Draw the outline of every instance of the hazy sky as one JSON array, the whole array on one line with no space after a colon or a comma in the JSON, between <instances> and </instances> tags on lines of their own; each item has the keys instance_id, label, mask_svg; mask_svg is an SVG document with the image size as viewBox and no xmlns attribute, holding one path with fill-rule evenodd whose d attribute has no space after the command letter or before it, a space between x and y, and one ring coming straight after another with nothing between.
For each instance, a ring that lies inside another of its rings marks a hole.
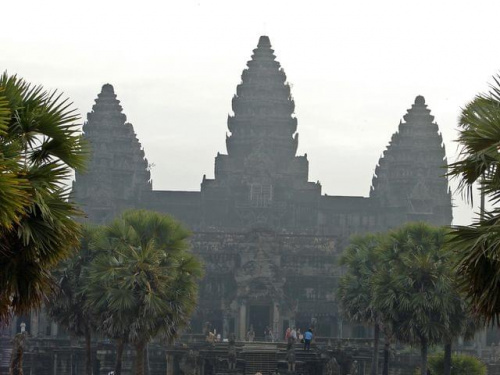
<instances>
[{"instance_id":1,"label":"hazy sky","mask_svg":"<svg viewBox=\"0 0 500 375\"><path fill-rule=\"evenodd\" d=\"M199 190L203 174L212 177L216 152L225 153L226 122L232 96L260 35L267 34L292 86L300 135L299 154L308 153L311 181L321 181L324 194L368 196L374 169L392 134L417 95L423 95L443 133L449 159L453 160L456 154L457 120L461 108L479 92L486 91L493 75L500 71L499 27L500 1L406 1L402 0L326 1L221 0L143 1L4 1L1 5L3 31L0 35L0 68L51 89L63 90L85 118L104 82L113 84L129 121L133 124L150 162L156 164L152 171L154 190ZM455 223L468 224L471 210L456 197Z\"/></svg>"}]
</instances>

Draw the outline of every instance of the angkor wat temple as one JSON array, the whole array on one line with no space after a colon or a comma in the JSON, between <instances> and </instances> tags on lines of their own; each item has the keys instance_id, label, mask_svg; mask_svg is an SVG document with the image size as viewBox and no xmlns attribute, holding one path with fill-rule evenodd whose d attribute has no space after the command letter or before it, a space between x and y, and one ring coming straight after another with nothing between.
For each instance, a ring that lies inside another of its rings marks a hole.
<instances>
[{"instance_id":1,"label":"angkor wat temple","mask_svg":"<svg viewBox=\"0 0 500 375\"><path fill-rule=\"evenodd\" d=\"M208 321L225 339L233 331L239 339L243 339L252 325L257 336L263 336L265 327L269 326L280 338L289 325L304 328L314 326L317 337L363 337L364 327L352 327L341 320L337 308L335 292L341 270L337 261L351 234L386 230L409 221L424 221L436 225L450 225L452 220L452 201L447 179L443 176L446 157L441 134L422 96L417 96L400 123L377 165L368 197L325 195L319 183L308 181L308 155L297 155L298 137L294 102L285 72L276 59L268 37L262 35L242 76L232 101L233 114L227 118L229 134L226 139L227 154L216 153L214 179L203 176L200 191L161 191L153 189L145 153L122 109L112 86L104 85L83 127L84 134L93 149L87 174L77 173L73 187L73 198L81 204L91 222L105 223L127 208L144 208L171 214L192 230L192 249L205 263L206 275L201 285L199 307L193 319L191 333L201 333L203 324Z\"/></svg>"},{"instance_id":2,"label":"angkor wat temple","mask_svg":"<svg viewBox=\"0 0 500 375\"><path fill-rule=\"evenodd\" d=\"M268 324L276 333L291 325L306 327L314 321L320 335L337 337L341 329L334 297L339 268L336 260L353 233L380 231L411 221L424 221L437 225L449 225L452 220L451 196L443 167L446 162L441 134L422 96L417 96L378 162L368 197L332 196L323 194L320 183L308 181L308 158L296 154L299 139L294 111L295 105L285 72L276 59L268 37L262 36L242 76L232 101L233 114L228 117L227 124L230 134L226 139L227 154L216 153L214 179L203 176L200 192L153 190L147 161L132 126L128 123L111 84L104 85L83 128L85 136L92 145L92 157L88 173L75 175L74 199L84 207L90 221L100 223L110 220L127 207L145 208L170 214L184 222L193 232L192 242L193 250L205 262L206 276L201 286L200 306L193 322L193 330L201 330L202 322L211 322L224 336L233 331L242 339L251 324L259 336Z\"/></svg>"}]
</instances>

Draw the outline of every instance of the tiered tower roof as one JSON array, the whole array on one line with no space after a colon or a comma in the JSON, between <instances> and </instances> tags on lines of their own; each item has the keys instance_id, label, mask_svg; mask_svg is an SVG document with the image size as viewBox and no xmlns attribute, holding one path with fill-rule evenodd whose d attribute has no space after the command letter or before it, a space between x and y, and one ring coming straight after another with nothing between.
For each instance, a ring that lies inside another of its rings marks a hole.
<instances>
[{"instance_id":1,"label":"tiered tower roof","mask_svg":"<svg viewBox=\"0 0 500 375\"><path fill-rule=\"evenodd\" d=\"M87 114L87 122L83 125L84 136L90 144L91 152L87 173L77 173L76 182L73 186L73 193L75 201L84 203L84 210L92 221L97 222L109 219L120 210L127 207L134 207L143 193L152 189L147 159L134 131L132 124L126 122L126 115L122 112L122 108L111 84L105 84L97 98L91 112Z\"/></svg>"},{"instance_id":2,"label":"tiered tower roof","mask_svg":"<svg viewBox=\"0 0 500 375\"><path fill-rule=\"evenodd\" d=\"M451 195L445 175L446 156L442 138L437 125L426 104L423 96L417 96L414 103L404 116L404 122L400 122L398 131L393 135L389 145L380 160L375 170L370 193L370 197L378 201L381 206L408 215L406 220L424 220L436 224L445 225L451 223Z\"/></svg>"},{"instance_id":3,"label":"tiered tower roof","mask_svg":"<svg viewBox=\"0 0 500 375\"><path fill-rule=\"evenodd\" d=\"M242 174L256 176L272 176L297 173L297 169L305 169L299 167L293 168L290 163L308 164L304 156L301 161L294 160L298 146L297 121L294 115L295 104L291 95L289 85L284 71L276 60L269 38L265 36L261 36L251 59L247 64L248 68L243 71L241 83L237 87L236 94L233 98L232 103L233 115L228 116L228 128L231 133L226 139L227 155L219 155L216 161L216 179L226 179L235 174ZM301 176L302 181L307 181L307 166L306 173Z\"/></svg>"}]
</instances>

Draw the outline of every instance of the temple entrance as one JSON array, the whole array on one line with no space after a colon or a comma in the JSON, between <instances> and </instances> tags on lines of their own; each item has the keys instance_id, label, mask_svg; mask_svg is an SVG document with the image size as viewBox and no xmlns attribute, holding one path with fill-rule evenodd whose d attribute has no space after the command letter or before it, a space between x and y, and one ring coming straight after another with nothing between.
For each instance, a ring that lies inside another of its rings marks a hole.
<instances>
[{"instance_id":1,"label":"temple entrance","mask_svg":"<svg viewBox=\"0 0 500 375\"><path fill-rule=\"evenodd\" d=\"M255 333L255 340L260 341L264 341L264 332L267 327L271 327L271 307L268 305L251 305L249 312L249 323L248 327L253 326Z\"/></svg>"}]
</instances>

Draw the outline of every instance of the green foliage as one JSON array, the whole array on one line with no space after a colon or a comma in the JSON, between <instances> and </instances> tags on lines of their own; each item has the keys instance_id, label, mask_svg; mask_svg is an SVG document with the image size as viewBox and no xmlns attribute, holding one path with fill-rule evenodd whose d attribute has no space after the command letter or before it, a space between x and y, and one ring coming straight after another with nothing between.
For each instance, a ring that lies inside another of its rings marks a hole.
<instances>
[{"instance_id":1,"label":"green foliage","mask_svg":"<svg viewBox=\"0 0 500 375\"><path fill-rule=\"evenodd\" d=\"M451 253L444 248L446 229L432 227L424 223L409 223L385 235L379 246L380 261L383 265L373 277L373 304L380 311L384 311L384 321L389 322L393 334L401 342L420 346L422 363L421 372L425 375L428 348L432 344L449 343L451 339L463 333L466 325L467 317L466 305L456 289L455 275L452 270L453 258Z\"/></svg>"},{"instance_id":2,"label":"green foliage","mask_svg":"<svg viewBox=\"0 0 500 375\"><path fill-rule=\"evenodd\" d=\"M481 213L476 222L469 226L459 226L454 228L449 238L450 248L454 249L459 256L457 272L460 277L460 286L470 300L477 314L485 319L487 323L495 323L500 325L500 252L500 210L498 206L500 199L500 155L499 151L500 139L500 75L494 78L494 83L488 93L477 95L462 111L460 122L460 134L458 140L461 147L460 159L449 166L450 170L449 175L458 179L460 191L472 202L472 188L475 183L479 183L480 188L487 197L493 209Z\"/></svg>"},{"instance_id":3,"label":"green foliage","mask_svg":"<svg viewBox=\"0 0 500 375\"><path fill-rule=\"evenodd\" d=\"M449 260L448 253L443 250L445 231L439 228L435 228L423 223L411 223L387 234L380 248L384 266L374 279L374 303L386 316L392 323L394 333L401 342L412 344L431 344L440 342L446 329L450 328L450 312L456 308L457 296L453 288L453 277L449 271Z\"/></svg>"},{"instance_id":4,"label":"green foliage","mask_svg":"<svg viewBox=\"0 0 500 375\"><path fill-rule=\"evenodd\" d=\"M184 326L188 323L197 301L198 281L202 275L201 263L189 252L188 238L190 234L181 224L169 216L143 210L126 212L104 228L95 244L96 249L101 251L89 267L87 290L89 308L99 312L101 319L100 330L106 336L130 342L136 346L138 353L138 361L142 358L142 349L147 342L159 335L167 340L175 337ZM136 373L143 370L139 361Z\"/></svg>"},{"instance_id":5,"label":"green foliage","mask_svg":"<svg viewBox=\"0 0 500 375\"><path fill-rule=\"evenodd\" d=\"M78 243L80 230L79 226L72 218L81 212L68 200L69 190L64 187L65 180L70 178L73 169L83 167L86 151L78 127L75 123L78 118L70 103L59 94L47 92L40 86L34 86L15 76L8 76L5 72L0 78L0 192L0 296L0 322L6 322L11 314L23 314L40 305L53 286L50 271L58 262L67 257Z\"/></svg>"},{"instance_id":6,"label":"green foliage","mask_svg":"<svg viewBox=\"0 0 500 375\"><path fill-rule=\"evenodd\" d=\"M451 360L451 375L486 375L486 365L476 357L464 354L453 354ZM428 365L432 375L444 375L444 357L443 352L429 357Z\"/></svg>"},{"instance_id":7,"label":"green foliage","mask_svg":"<svg viewBox=\"0 0 500 375\"><path fill-rule=\"evenodd\" d=\"M54 274L58 280L56 291L51 295L47 305L48 311L52 318L71 333L76 336L83 336L85 332L93 330L97 323L97 316L88 306L87 301L86 284L88 280L89 267L96 254L91 244L94 238L99 235L100 227L84 226L80 246L75 251L72 257L62 262Z\"/></svg>"},{"instance_id":8,"label":"green foliage","mask_svg":"<svg viewBox=\"0 0 500 375\"><path fill-rule=\"evenodd\" d=\"M339 299L341 312L346 318L352 321L364 323L372 323L378 321L378 313L373 305L372 284L372 279L380 264L376 250L381 240L381 235L368 234L363 236L356 236L350 239L350 244L343 253L340 261L341 265L346 266L346 273L340 278L339 285L339 289L337 294Z\"/></svg>"}]
</instances>

